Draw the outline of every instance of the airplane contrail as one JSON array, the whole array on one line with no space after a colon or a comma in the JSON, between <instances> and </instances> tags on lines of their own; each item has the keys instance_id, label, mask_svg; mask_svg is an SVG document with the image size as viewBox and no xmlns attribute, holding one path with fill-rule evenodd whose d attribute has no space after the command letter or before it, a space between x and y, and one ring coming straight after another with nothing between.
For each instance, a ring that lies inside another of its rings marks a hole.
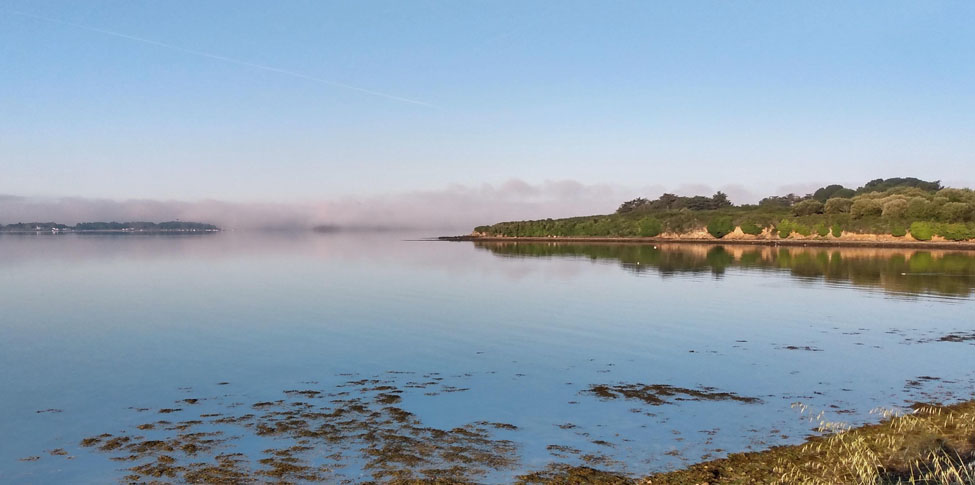
<instances>
[{"instance_id":1,"label":"airplane contrail","mask_svg":"<svg viewBox=\"0 0 975 485\"><path fill-rule=\"evenodd\" d=\"M53 23L69 26L89 31L150 45L247 67L277 73L366 94L406 103L431 107L436 107L428 102L393 95L308 75L298 72L266 65L254 63L197 50L182 47L167 43L108 30L48 17L17 11L8 11L13 14Z\"/></svg>"}]
</instances>

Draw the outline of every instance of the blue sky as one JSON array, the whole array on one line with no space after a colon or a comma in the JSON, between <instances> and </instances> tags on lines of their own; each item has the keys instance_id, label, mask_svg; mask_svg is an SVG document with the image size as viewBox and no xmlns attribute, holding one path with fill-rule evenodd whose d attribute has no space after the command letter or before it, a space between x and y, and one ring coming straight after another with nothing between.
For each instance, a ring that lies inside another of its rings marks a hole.
<instances>
[{"instance_id":1,"label":"blue sky","mask_svg":"<svg viewBox=\"0 0 975 485\"><path fill-rule=\"evenodd\" d=\"M736 186L763 196L789 186L839 181L856 185L874 177L913 176L975 186L975 6L975 2L916 1L808 2L351 1L225 2L44 1L0 0L0 194L59 196L284 202L437 190L456 184L472 187L515 179L531 184L562 180L627 187Z\"/></svg>"}]
</instances>

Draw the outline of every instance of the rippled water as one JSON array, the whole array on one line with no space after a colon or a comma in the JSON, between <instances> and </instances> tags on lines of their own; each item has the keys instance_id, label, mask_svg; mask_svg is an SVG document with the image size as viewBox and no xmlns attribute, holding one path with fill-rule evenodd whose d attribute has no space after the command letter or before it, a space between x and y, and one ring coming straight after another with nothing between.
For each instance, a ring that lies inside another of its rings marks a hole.
<instances>
[{"instance_id":1,"label":"rippled water","mask_svg":"<svg viewBox=\"0 0 975 485\"><path fill-rule=\"evenodd\" d=\"M364 430L395 428L402 434L481 427L488 443L511 442L510 462L471 476L482 482L508 482L514 475L555 462L584 463L638 475L733 452L801 441L813 427L790 405L799 401L836 419L857 423L875 419L869 410L923 400L971 400L975 391L975 302L975 254L958 252L833 249L496 243L416 241L417 234L346 235L225 233L199 236L0 236L0 442L0 483L103 483L121 480L137 462L115 461L121 451L80 446L82 439L106 433L138 439L164 439L182 432L163 428L198 419L200 432L222 432L214 449L176 458L200 463L219 453L241 452L255 470L266 449L290 445L296 438L286 432L259 434L260 423L274 423L271 413L296 403L335 410L339 400L357 399L380 411L374 388L384 385L399 391L394 406L421 423L404 430L397 422L362 424ZM330 442L316 435L301 462L330 467L325 479L366 480L381 468L411 468L388 463L379 468L365 451L379 446L347 434ZM656 403L586 392L597 386L666 386L683 391L729 393L749 400L696 398L680 391ZM250 420L220 426L216 416L254 415ZM136 427L162 420L170 423L143 430ZM304 420L318 426L331 417ZM322 393L285 394L288 389Z\"/></svg>"}]
</instances>

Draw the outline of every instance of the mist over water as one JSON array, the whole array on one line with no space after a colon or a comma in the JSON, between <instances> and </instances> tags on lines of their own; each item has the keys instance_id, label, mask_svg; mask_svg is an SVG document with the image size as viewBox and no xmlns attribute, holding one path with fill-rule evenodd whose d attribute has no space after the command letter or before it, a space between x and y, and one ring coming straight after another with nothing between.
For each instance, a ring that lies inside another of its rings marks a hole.
<instances>
[{"instance_id":1,"label":"mist over water","mask_svg":"<svg viewBox=\"0 0 975 485\"><path fill-rule=\"evenodd\" d=\"M623 201L639 196L658 195L668 190L681 195L711 194L717 189L704 185L683 185L669 189L661 185L637 186L585 183L573 180L551 180L534 184L513 178L500 183L473 185L452 184L441 189L405 191L382 194L331 196L326 194L314 199L286 202L247 202L219 200L105 199L77 197L29 197L0 194L0 224L23 222L56 222L68 224L95 221L157 221L178 220L212 223L227 229L305 229L320 225L365 229L437 229L442 234L467 234L474 226L500 221L575 216L581 214L611 213ZM736 203L757 202L758 196L743 186L720 186Z\"/></svg>"},{"instance_id":2,"label":"mist over water","mask_svg":"<svg viewBox=\"0 0 975 485\"><path fill-rule=\"evenodd\" d=\"M173 452L179 463L212 460L213 454L242 452L257 469L266 449L290 445L290 435L257 433L279 409L255 404L300 402L336 409L335 399L361 399L370 410L391 406L411 414L425 427L447 431L481 422L502 423L517 429L486 427L487 440L511 440L513 465L488 470L477 480L495 484L554 462L587 464L638 475L732 452L800 442L811 430L790 404L800 401L838 420L856 423L876 420L871 408L971 398L975 389L972 369L943 363L969 362L972 341L942 337L973 334L975 256L963 252L739 247L734 246L487 243L420 241L436 231L391 234L288 232L181 235L0 235L0 414L0 434L19 438L0 442L0 481L7 483L102 483L120 480L136 462L112 461L113 453L79 445L82 439L107 433L137 440L166 438L165 424L143 431L138 426L165 420L173 424L200 419L197 431L224 432L217 448L191 456ZM300 459L331 466L330 479L367 480L375 473L357 441L338 441ZM591 393L592 386L665 386L685 392L731 393L743 400L669 397L663 405ZM401 391L398 403L378 405L363 379ZM256 420L222 425L200 415L242 416L250 412ZM324 456L345 445L338 463Z\"/></svg>"},{"instance_id":3,"label":"mist over water","mask_svg":"<svg viewBox=\"0 0 975 485\"><path fill-rule=\"evenodd\" d=\"M533 185L514 178L499 184L482 184L478 186L451 185L443 189L408 191L385 194L352 196L327 196L303 201L281 202L237 202L217 200L188 201L143 199L116 200L73 197L26 197L0 194L0 223L51 221L69 224L92 221L150 221L179 220L213 223L227 229L305 229L320 225L374 229L393 228L435 229L466 233L476 225L498 220L568 216L580 213L611 212L620 201L637 193L663 191L660 187L629 188L615 185L585 184L571 180L549 181Z\"/></svg>"}]
</instances>

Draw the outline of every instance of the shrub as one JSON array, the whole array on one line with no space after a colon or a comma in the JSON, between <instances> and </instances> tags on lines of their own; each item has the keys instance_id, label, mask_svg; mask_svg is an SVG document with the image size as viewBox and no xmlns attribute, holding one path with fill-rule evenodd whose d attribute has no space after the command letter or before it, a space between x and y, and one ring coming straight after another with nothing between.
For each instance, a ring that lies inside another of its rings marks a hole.
<instances>
[{"instance_id":1,"label":"shrub","mask_svg":"<svg viewBox=\"0 0 975 485\"><path fill-rule=\"evenodd\" d=\"M962 241L975 238L975 235L965 224L956 223L952 224L941 224L936 233L946 239L953 241Z\"/></svg>"},{"instance_id":2,"label":"shrub","mask_svg":"<svg viewBox=\"0 0 975 485\"><path fill-rule=\"evenodd\" d=\"M833 224L831 230L833 236L838 238L842 236L843 229L842 228L839 224Z\"/></svg>"},{"instance_id":3,"label":"shrub","mask_svg":"<svg viewBox=\"0 0 975 485\"><path fill-rule=\"evenodd\" d=\"M834 214L849 213L853 202L851 199L845 198L832 198L826 201L824 208L825 213L830 214Z\"/></svg>"},{"instance_id":4,"label":"shrub","mask_svg":"<svg viewBox=\"0 0 975 485\"><path fill-rule=\"evenodd\" d=\"M889 219L901 219L905 217L907 213L909 204L907 200L902 198L894 198L883 203L882 208L882 217Z\"/></svg>"},{"instance_id":5,"label":"shrub","mask_svg":"<svg viewBox=\"0 0 975 485\"><path fill-rule=\"evenodd\" d=\"M822 237L826 237L829 233L830 232L830 228L825 224L827 223L819 223L816 227L815 229L818 235Z\"/></svg>"},{"instance_id":6,"label":"shrub","mask_svg":"<svg viewBox=\"0 0 975 485\"><path fill-rule=\"evenodd\" d=\"M663 231L663 227L659 220L655 218L648 218L640 219L638 226L638 234L643 237L654 237L659 235Z\"/></svg>"},{"instance_id":7,"label":"shrub","mask_svg":"<svg viewBox=\"0 0 975 485\"><path fill-rule=\"evenodd\" d=\"M793 223L785 219L784 218L776 228L778 232L779 238L787 238L791 235L793 228Z\"/></svg>"},{"instance_id":8,"label":"shrub","mask_svg":"<svg viewBox=\"0 0 975 485\"><path fill-rule=\"evenodd\" d=\"M935 215L933 210L931 202L924 198L920 197L914 197L908 200L907 214L906 214L909 219L916 220L920 220L932 218Z\"/></svg>"},{"instance_id":9,"label":"shrub","mask_svg":"<svg viewBox=\"0 0 975 485\"><path fill-rule=\"evenodd\" d=\"M910 232L913 238L922 241L929 241L934 234L935 230L934 223L917 221L911 224L910 227Z\"/></svg>"},{"instance_id":10,"label":"shrub","mask_svg":"<svg viewBox=\"0 0 975 485\"><path fill-rule=\"evenodd\" d=\"M592 229L593 235L598 236L615 236L615 227L613 223L607 218L599 218L594 224Z\"/></svg>"},{"instance_id":11,"label":"shrub","mask_svg":"<svg viewBox=\"0 0 975 485\"><path fill-rule=\"evenodd\" d=\"M679 234L688 232L695 228L700 227L694 212L687 209L681 209L677 215L666 220L666 228L670 231Z\"/></svg>"},{"instance_id":12,"label":"shrub","mask_svg":"<svg viewBox=\"0 0 975 485\"><path fill-rule=\"evenodd\" d=\"M907 235L907 231L903 224L894 223L890 227L890 235L897 237L903 237Z\"/></svg>"},{"instance_id":13,"label":"shrub","mask_svg":"<svg viewBox=\"0 0 975 485\"><path fill-rule=\"evenodd\" d=\"M803 236L811 236L812 232L811 228L806 225L797 223L793 226L793 230L797 233Z\"/></svg>"},{"instance_id":14,"label":"shrub","mask_svg":"<svg viewBox=\"0 0 975 485\"><path fill-rule=\"evenodd\" d=\"M950 202L962 202L967 199L968 194L965 189L948 188L944 188L937 192L937 196L946 198Z\"/></svg>"},{"instance_id":15,"label":"shrub","mask_svg":"<svg viewBox=\"0 0 975 485\"><path fill-rule=\"evenodd\" d=\"M853 218L861 218L871 216L881 215L882 209L880 202L874 199L864 198L860 198L853 201L850 211Z\"/></svg>"},{"instance_id":16,"label":"shrub","mask_svg":"<svg viewBox=\"0 0 975 485\"><path fill-rule=\"evenodd\" d=\"M973 208L969 204L961 202L948 202L942 206L939 212L940 218L946 222L962 222L971 219Z\"/></svg>"},{"instance_id":17,"label":"shrub","mask_svg":"<svg viewBox=\"0 0 975 485\"><path fill-rule=\"evenodd\" d=\"M824 208L824 204L814 199L808 199L810 200L805 200L794 205L792 209L794 215L799 216L806 216L821 213Z\"/></svg>"},{"instance_id":18,"label":"shrub","mask_svg":"<svg viewBox=\"0 0 975 485\"><path fill-rule=\"evenodd\" d=\"M762 231L762 227L754 223L750 222L747 222L740 225L741 230L746 234L753 235L759 235Z\"/></svg>"},{"instance_id":19,"label":"shrub","mask_svg":"<svg viewBox=\"0 0 975 485\"><path fill-rule=\"evenodd\" d=\"M589 220L584 221L580 222L574 226L574 235L585 236L592 235L593 226L593 222Z\"/></svg>"},{"instance_id":20,"label":"shrub","mask_svg":"<svg viewBox=\"0 0 975 485\"><path fill-rule=\"evenodd\" d=\"M707 231L713 236L719 239L732 232L733 232L735 227L730 217L720 217L712 220L707 226Z\"/></svg>"}]
</instances>

